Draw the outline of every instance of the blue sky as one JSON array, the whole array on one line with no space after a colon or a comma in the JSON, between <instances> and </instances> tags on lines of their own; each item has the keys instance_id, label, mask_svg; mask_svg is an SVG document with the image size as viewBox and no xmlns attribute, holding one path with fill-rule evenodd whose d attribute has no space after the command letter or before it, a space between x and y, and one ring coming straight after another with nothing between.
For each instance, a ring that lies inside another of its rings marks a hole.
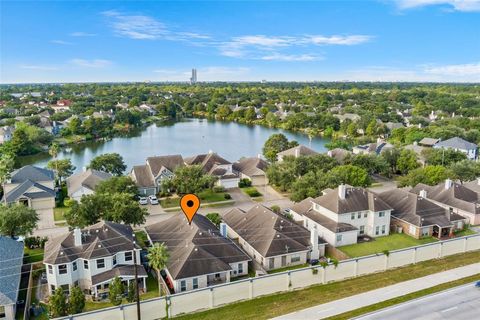
<instances>
[{"instance_id":1,"label":"blue sky","mask_svg":"<svg viewBox=\"0 0 480 320\"><path fill-rule=\"evenodd\" d=\"M5 83L42 82L150 81L187 81L192 67L197 68L199 81L258 81L264 79L271 81L335 81L339 80L368 81L431 81L480 82L480 0L426 0L318 1L295 2L279 1L177 1L173 2L159 1L81 1L1 1L1 31L0 82Z\"/></svg>"}]
</instances>

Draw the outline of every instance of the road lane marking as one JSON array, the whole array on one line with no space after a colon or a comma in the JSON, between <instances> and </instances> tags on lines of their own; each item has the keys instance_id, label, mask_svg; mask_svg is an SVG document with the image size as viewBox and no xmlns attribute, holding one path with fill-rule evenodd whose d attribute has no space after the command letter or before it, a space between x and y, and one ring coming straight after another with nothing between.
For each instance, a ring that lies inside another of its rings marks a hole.
<instances>
[{"instance_id":1,"label":"road lane marking","mask_svg":"<svg viewBox=\"0 0 480 320\"><path fill-rule=\"evenodd\" d=\"M452 307L439 311L443 313L446 312L451 311L459 308L457 307L459 306L455 306L453 307Z\"/></svg>"}]
</instances>

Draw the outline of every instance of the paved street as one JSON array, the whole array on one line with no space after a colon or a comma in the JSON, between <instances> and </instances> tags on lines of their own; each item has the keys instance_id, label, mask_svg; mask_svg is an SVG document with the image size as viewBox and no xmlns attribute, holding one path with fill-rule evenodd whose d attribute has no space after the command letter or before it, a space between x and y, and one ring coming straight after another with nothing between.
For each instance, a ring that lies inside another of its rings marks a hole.
<instances>
[{"instance_id":1,"label":"paved street","mask_svg":"<svg viewBox=\"0 0 480 320\"><path fill-rule=\"evenodd\" d=\"M334 316L340 314L374 304L411 293L436 286L440 284L453 281L480 273L480 263L476 263L423 277L403 282L341 299L281 316L274 319L291 320L320 319ZM464 319L475 319L474 318L461 318ZM411 319L410 316L404 319ZM392 319L401 319L397 317ZM450 314L450 319L453 319ZM429 318L421 318L424 319L431 319Z\"/></svg>"},{"instance_id":2,"label":"paved street","mask_svg":"<svg viewBox=\"0 0 480 320\"><path fill-rule=\"evenodd\" d=\"M400 320L421 319L425 320L448 319L478 319L480 316L480 288L475 287L473 283L467 285L458 287L408 302L357 318L363 320Z\"/></svg>"}]
</instances>

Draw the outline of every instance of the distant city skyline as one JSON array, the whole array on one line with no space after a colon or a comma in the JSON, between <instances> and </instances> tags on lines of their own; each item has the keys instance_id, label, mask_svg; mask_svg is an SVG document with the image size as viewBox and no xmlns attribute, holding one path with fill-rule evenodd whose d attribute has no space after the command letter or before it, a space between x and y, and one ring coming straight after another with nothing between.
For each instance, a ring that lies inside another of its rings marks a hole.
<instances>
[{"instance_id":1,"label":"distant city skyline","mask_svg":"<svg viewBox=\"0 0 480 320\"><path fill-rule=\"evenodd\" d=\"M2 1L1 30L0 83L132 82L144 81L161 82L168 81L195 82L192 68L201 75L201 81L356 81L480 82L480 0L373 0L369 1L311 1L299 2L247 1L243 2L159 1L114 2L110 1Z\"/></svg>"}]
</instances>

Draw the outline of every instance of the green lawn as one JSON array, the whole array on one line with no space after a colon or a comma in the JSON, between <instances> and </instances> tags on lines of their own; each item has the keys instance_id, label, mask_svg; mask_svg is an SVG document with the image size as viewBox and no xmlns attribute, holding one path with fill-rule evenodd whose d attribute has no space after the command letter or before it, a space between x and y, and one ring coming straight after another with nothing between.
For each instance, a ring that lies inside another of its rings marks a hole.
<instances>
[{"instance_id":1,"label":"green lawn","mask_svg":"<svg viewBox=\"0 0 480 320\"><path fill-rule=\"evenodd\" d=\"M456 255L433 261L426 261L404 267L342 281L329 283L324 285L317 285L301 290L266 296L250 300L232 304L202 312L180 316L174 319L203 320L226 319L267 319L328 302L397 283L444 271L450 269L478 262L480 259L480 251Z\"/></svg>"},{"instance_id":2,"label":"green lawn","mask_svg":"<svg viewBox=\"0 0 480 320\"><path fill-rule=\"evenodd\" d=\"M30 249L26 247L25 246L24 253L24 257L25 263L30 263L39 262L43 261L44 251L45 250L40 248Z\"/></svg>"},{"instance_id":3,"label":"green lawn","mask_svg":"<svg viewBox=\"0 0 480 320\"><path fill-rule=\"evenodd\" d=\"M64 215L64 214L68 208L66 207L57 207L55 208L54 209L54 221L61 221L65 220Z\"/></svg>"},{"instance_id":4,"label":"green lawn","mask_svg":"<svg viewBox=\"0 0 480 320\"><path fill-rule=\"evenodd\" d=\"M197 194L200 199L202 204L205 203L210 203L215 202L226 201L225 196L226 192L220 192L216 193L211 190L206 190ZM164 208L180 207L180 197L172 197L170 198L165 198L160 200L160 205Z\"/></svg>"},{"instance_id":5,"label":"green lawn","mask_svg":"<svg viewBox=\"0 0 480 320\"><path fill-rule=\"evenodd\" d=\"M456 238L457 237L460 237L470 235L476 234L476 232L468 228L465 229L455 233Z\"/></svg>"},{"instance_id":6,"label":"green lawn","mask_svg":"<svg viewBox=\"0 0 480 320\"><path fill-rule=\"evenodd\" d=\"M338 248L346 254L351 257L358 257L377 253L381 253L387 250L391 251L393 250L405 248L433 242L438 241L436 238L430 237L420 239L416 239L410 236L403 234L396 233L388 236L380 237L374 239L373 241L344 246Z\"/></svg>"},{"instance_id":7,"label":"green lawn","mask_svg":"<svg viewBox=\"0 0 480 320\"><path fill-rule=\"evenodd\" d=\"M260 197L263 195L254 187L250 186L251 187L245 187L240 189L244 192L244 193L253 198Z\"/></svg>"},{"instance_id":8,"label":"green lawn","mask_svg":"<svg viewBox=\"0 0 480 320\"><path fill-rule=\"evenodd\" d=\"M307 263L303 264L297 265L296 266L292 266L276 269L269 271L268 270L268 274L270 274L282 272L286 271L293 270L301 268L307 267L310 265Z\"/></svg>"},{"instance_id":9,"label":"green lawn","mask_svg":"<svg viewBox=\"0 0 480 320\"><path fill-rule=\"evenodd\" d=\"M140 230L141 231L135 231L136 241L137 239L137 244L142 248L147 248L148 246L148 240L147 236L145 232Z\"/></svg>"}]
</instances>

